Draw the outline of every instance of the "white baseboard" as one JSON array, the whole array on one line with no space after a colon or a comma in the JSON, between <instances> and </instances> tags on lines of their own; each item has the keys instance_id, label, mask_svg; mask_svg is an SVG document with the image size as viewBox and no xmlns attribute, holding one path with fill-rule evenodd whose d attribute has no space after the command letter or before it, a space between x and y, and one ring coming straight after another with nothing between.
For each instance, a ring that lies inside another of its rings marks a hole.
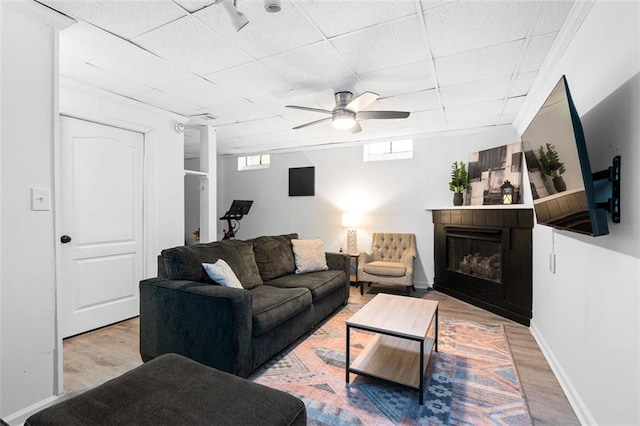
<instances>
[{"instance_id":1,"label":"white baseboard","mask_svg":"<svg viewBox=\"0 0 640 426\"><path fill-rule=\"evenodd\" d=\"M595 425L597 424L587 407L559 362L532 319L530 327L530 331L537 343L550 366L566 396L578 419L582 425Z\"/></svg>"},{"instance_id":2,"label":"white baseboard","mask_svg":"<svg viewBox=\"0 0 640 426\"><path fill-rule=\"evenodd\" d=\"M414 279L414 286L417 288L424 289L431 288L433 287L432 283L430 283L426 281L415 281Z\"/></svg>"},{"instance_id":3,"label":"white baseboard","mask_svg":"<svg viewBox=\"0 0 640 426\"><path fill-rule=\"evenodd\" d=\"M33 414L57 402L65 395L59 395L57 396L52 396L23 409L4 418L3 420L10 425L14 426L23 425L26 419Z\"/></svg>"}]
</instances>

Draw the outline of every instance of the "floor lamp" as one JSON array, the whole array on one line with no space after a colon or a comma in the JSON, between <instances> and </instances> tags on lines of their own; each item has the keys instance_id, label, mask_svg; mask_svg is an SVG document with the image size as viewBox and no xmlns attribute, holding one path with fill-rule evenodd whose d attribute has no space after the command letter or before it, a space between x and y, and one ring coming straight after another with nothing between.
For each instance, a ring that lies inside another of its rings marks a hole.
<instances>
[{"instance_id":1,"label":"floor lamp","mask_svg":"<svg viewBox=\"0 0 640 426\"><path fill-rule=\"evenodd\" d=\"M356 214L352 213L343 213L342 218L342 226L347 228L347 253L352 254L358 254L357 243L357 228L360 224L360 216Z\"/></svg>"}]
</instances>

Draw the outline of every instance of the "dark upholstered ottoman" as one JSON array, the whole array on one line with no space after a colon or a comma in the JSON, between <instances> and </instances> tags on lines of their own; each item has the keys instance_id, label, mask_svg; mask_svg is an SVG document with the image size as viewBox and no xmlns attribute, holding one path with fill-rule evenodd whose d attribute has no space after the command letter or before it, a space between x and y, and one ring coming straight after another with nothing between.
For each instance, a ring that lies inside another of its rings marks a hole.
<instances>
[{"instance_id":1,"label":"dark upholstered ottoman","mask_svg":"<svg viewBox=\"0 0 640 426\"><path fill-rule=\"evenodd\" d=\"M200 364L176 354L167 354L158 357L137 368L86 392L38 412L27 419L25 425L33 426L41 425L217 425L306 425L306 410L303 402L294 396Z\"/></svg>"}]
</instances>

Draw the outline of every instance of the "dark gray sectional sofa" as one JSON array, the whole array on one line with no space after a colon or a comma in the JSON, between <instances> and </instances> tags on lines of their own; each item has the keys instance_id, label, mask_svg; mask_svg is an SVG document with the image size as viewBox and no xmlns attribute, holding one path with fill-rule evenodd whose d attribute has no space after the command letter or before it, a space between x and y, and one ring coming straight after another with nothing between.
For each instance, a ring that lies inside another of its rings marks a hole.
<instances>
[{"instance_id":1,"label":"dark gray sectional sofa","mask_svg":"<svg viewBox=\"0 0 640 426\"><path fill-rule=\"evenodd\" d=\"M245 377L338 308L348 302L350 257L341 253L325 253L329 270L295 275L295 264L291 241L297 234L276 236L265 236L246 241L229 240L163 250L160 256L158 277L140 281L140 354L145 362L165 353L176 353L221 370ZM213 263L220 257L227 262L243 285L243 289L223 287L212 281L202 267L202 263Z\"/></svg>"}]
</instances>

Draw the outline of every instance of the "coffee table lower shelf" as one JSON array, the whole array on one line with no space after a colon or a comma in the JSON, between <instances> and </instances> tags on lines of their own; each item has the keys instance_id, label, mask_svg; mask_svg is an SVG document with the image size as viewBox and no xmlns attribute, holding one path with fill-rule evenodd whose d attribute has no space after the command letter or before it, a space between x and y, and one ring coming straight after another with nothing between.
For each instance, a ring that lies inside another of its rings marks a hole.
<instances>
[{"instance_id":1,"label":"coffee table lower shelf","mask_svg":"<svg viewBox=\"0 0 640 426\"><path fill-rule=\"evenodd\" d=\"M381 334L377 334L374 338L348 368L347 374L353 373L371 377L402 385L420 391L420 404L424 403L423 398L422 380L427 367L435 339L429 338L420 341L407 338ZM420 364L420 357L421 351L423 360ZM421 342L424 346L421 349Z\"/></svg>"}]
</instances>

